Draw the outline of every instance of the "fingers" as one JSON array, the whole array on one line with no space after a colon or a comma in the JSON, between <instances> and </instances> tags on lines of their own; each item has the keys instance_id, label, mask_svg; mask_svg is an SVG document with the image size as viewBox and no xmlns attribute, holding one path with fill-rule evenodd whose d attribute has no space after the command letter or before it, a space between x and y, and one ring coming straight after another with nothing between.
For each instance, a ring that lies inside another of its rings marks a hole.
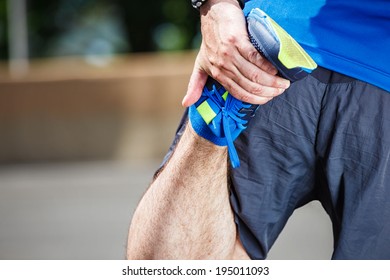
<instances>
[{"instance_id":1,"label":"fingers","mask_svg":"<svg viewBox=\"0 0 390 280\"><path fill-rule=\"evenodd\" d=\"M206 2L207 13L202 11L201 25L202 35L202 42L189 83L187 93L182 102L183 106L189 106L195 103L201 95L209 75L221 84L235 97L240 100L253 104L263 104L284 92L290 85L290 81L277 76L277 69L258 52L253 46L249 40L244 15L240 9L228 1L210 1Z\"/></svg>"},{"instance_id":2,"label":"fingers","mask_svg":"<svg viewBox=\"0 0 390 280\"><path fill-rule=\"evenodd\" d=\"M275 91L283 90L287 89L290 85L290 81L276 75L277 71L272 64L271 64L264 58L259 54L260 56L258 60L254 63L245 59L244 57L240 56L238 58L237 66L233 69L232 78L237 84L247 91L253 94L267 96L270 90L271 90L270 96L274 96ZM273 87L276 90L272 90Z\"/></svg>"},{"instance_id":3,"label":"fingers","mask_svg":"<svg viewBox=\"0 0 390 280\"><path fill-rule=\"evenodd\" d=\"M285 89L280 89L264 86L259 86L256 94L252 92L250 92L244 89L239 85L232 80L231 80L225 88L229 88L228 90L233 96L242 101L245 102L252 104L262 105L273 99L275 97L283 93ZM234 91L234 96L233 94Z\"/></svg>"},{"instance_id":4,"label":"fingers","mask_svg":"<svg viewBox=\"0 0 390 280\"><path fill-rule=\"evenodd\" d=\"M260 86L269 87L286 90L290 85L290 81L276 75L278 72L276 68L255 49L248 39L237 45L237 49L240 55L235 57L238 59L235 63L238 72L234 73L236 78L234 80L240 85L248 91L261 96L263 91L267 92L269 90L262 90Z\"/></svg>"},{"instance_id":5,"label":"fingers","mask_svg":"<svg viewBox=\"0 0 390 280\"><path fill-rule=\"evenodd\" d=\"M244 57L237 51L224 52L222 59L208 62L200 60L200 63L203 64L210 69L210 73L213 78L218 81L236 98L249 103L261 105L284 92L290 85L290 81L276 75L277 71L275 67L258 53L257 50L252 47L254 51L258 54L255 59L255 55L248 55Z\"/></svg>"},{"instance_id":6,"label":"fingers","mask_svg":"<svg viewBox=\"0 0 390 280\"><path fill-rule=\"evenodd\" d=\"M200 97L207 80L209 74L205 71L203 67L207 68L211 76L220 83L235 97L240 100L248 103L261 105L266 103L275 97L283 93L290 85L290 81L275 75L278 71L265 59L261 56L257 58L262 61L259 61L254 64L240 56L226 57L217 63L214 60L213 64L202 55L204 50L202 47L197 57L190 79L187 92L182 102L183 106L188 107L195 103ZM260 64L264 68L259 68Z\"/></svg>"},{"instance_id":7,"label":"fingers","mask_svg":"<svg viewBox=\"0 0 390 280\"><path fill-rule=\"evenodd\" d=\"M272 75L276 75L278 71L272 64L261 55L259 51L255 49L253 45L250 42L248 37L246 40L242 40L241 44L237 44L237 48L242 58L256 66L266 72Z\"/></svg>"}]
</instances>

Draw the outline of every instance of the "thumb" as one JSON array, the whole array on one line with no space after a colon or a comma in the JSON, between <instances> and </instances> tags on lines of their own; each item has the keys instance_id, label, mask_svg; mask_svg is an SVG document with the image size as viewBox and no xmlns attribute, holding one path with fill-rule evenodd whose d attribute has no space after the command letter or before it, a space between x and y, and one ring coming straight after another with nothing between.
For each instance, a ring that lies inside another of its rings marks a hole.
<instances>
[{"instance_id":1,"label":"thumb","mask_svg":"<svg viewBox=\"0 0 390 280\"><path fill-rule=\"evenodd\" d=\"M199 68L195 65L193 72L192 72L188 86L187 92L184 98L183 97L182 105L186 107L188 107L194 104L199 99L201 95L208 78L208 74L201 69Z\"/></svg>"}]
</instances>

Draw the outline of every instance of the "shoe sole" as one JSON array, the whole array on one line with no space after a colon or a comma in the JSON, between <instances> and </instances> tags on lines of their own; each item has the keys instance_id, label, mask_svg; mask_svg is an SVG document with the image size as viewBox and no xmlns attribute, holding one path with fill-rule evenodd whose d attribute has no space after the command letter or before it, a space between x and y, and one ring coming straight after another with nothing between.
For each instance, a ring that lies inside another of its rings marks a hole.
<instances>
[{"instance_id":1,"label":"shoe sole","mask_svg":"<svg viewBox=\"0 0 390 280\"><path fill-rule=\"evenodd\" d=\"M281 75L293 82L305 77L315 69L317 65L314 61L298 43L281 27L263 11L258 8L254 8L247 16L247 26L250 40L257 50L264 55L266 59L270 61L278 70Z\"/></svg>"}]
</instances>

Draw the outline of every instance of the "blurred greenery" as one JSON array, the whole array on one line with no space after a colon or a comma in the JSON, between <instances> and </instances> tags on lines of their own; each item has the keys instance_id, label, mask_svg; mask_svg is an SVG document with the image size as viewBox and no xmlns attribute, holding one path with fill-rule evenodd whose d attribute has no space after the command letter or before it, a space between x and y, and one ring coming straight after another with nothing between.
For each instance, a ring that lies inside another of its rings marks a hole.
<instances>
[{"instance_id":1,"label":"blurred greenery","mask_svg":"<svg viewBox=\"0 0 390 280\"><path fill-rule=\"evenodd\" d=\"M159 0L147 1L125 0L26 0L27 6L27 15L29 54L30 58L72 55L83 55L92 59L96 56L133 52L146 52L180 50L197 48L199 44L199 13L191 7L189 0ZM12 0L0 0L0 60L8 59L8 37L7 2Z\"/></svg>"}]
</instances>

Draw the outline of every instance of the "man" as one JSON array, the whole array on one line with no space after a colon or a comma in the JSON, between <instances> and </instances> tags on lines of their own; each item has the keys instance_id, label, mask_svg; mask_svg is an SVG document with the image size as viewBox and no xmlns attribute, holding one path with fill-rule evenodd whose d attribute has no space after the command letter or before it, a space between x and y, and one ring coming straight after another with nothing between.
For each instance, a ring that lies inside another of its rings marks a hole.
<instances>
[{"instance_id":1,"label":"man","mask_svg":"<svg viewBox=\"0 0 390 280\"><path fill-rule=\"evenodd\" d=\"M197 102L209 75L219 82L238 100L261 105L245 131L234 142L242 165L232 170L227 160L227 148L215 144L208 137L200 136L190 109L190 121L184 118L170 153L136 210L130 228L127 254L129 259L264 259L294 209L316 199L320 201L332 220L334 233L334 259L390 259L390 202L389 168L390 144L390 109L390 72L387 68L390 58L386 51L390 46L390 2L385 0L338 1L334 0L299 0L247 1L243 13L237 0L206 0L200 7L203 40L183 103L187 107ZM261 56L249 41L244 17L254 6L263 9L295 38L315 60L320 67L303 80L292 83L278 76L274 67Z\"/></svg>"}]
</instances>

